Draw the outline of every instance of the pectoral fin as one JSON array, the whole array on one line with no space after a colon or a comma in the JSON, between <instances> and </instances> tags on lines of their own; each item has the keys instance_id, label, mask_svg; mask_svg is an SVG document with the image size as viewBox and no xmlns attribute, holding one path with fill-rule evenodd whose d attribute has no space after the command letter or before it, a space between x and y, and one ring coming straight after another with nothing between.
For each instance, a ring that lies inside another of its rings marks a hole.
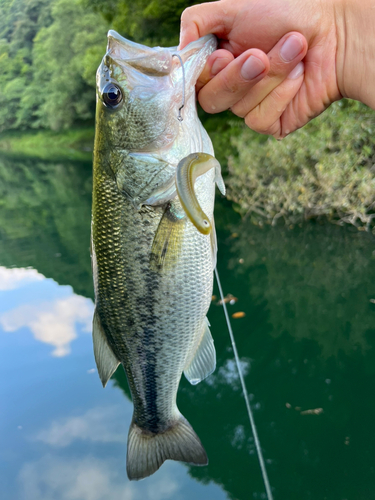
<instances>
[{"instance_id":1,"label":"pectoral fin","mask_svg":"<svg viewBox=\"0 0 375 500\"><path fill-rule=\"evenodd\" d=\"M152 246L150 260L151 269L158 271L169 268L176 263L180 253L184 230L186 221L185 217L180 217L174 213L171 205L168 205L160 221Z\"/></svg>"},{"instance_id":2,"label":"pectoral fin","mask_svg":"<svg viewBox=\"0 0 375 500\"><path fill-rule=\"evenodd\" d=\"M103 387L105 387L107 383L117 368L120 362L114 354L106 338L97 310L95 309L93 321L93 339L95 359L98 371Z\"/></svg>"},{"instance_id":3,"label":"pectoral fin","mask_svg":"<svg viewBox=\"0 0 375 500\"><path fill-rule=\"evenodd\" d=\"M175 177L175 165L165 161L158 155L139 153L124 153L124 162L115 163L112 167L116 176L116 181L118 189L137 207L143 204L150 205L163 205L172 199L176 196ZM147 177L143 174L147 170Z\"/></svg>"},{"instance_id":4,"label":"pectoral fin","mask_svg":"<svg viewBox=\"0 0 375 500\"><path fill-rule=\"evenodd\" d=\"M152 206L156 206L165 204L171 200L176 197L176 189L175 180L173 176L172 176L169 181L154 190L149 196L146 200L141 200L141 204L149 205Z\"/></svg>"},{"instance_id":5,"label":"pectoral fin","mask_svg":"<svg viewBox=\"0 0 375 500\"><path fill-rule=\"evenodd\" d=\"M212 227L210 234L211 252L212 260L212 266L214 270L216 268L217 260L217 251L218 247L217 242L217 238L214 219L212 216L211 223L211 229Z\"/></svg>"},{"instance_id":6,"label":"pectoral fin","mask_svg":"<svg viewBox=\"0 0 375 500\"><path fill-rule=\"evenodd\" d=\"M224 197L226 193L226 190L223 178L222 177L220 164L217 164L215 168L215 178L214 180L219 190Z\"/></svg>"},{"instance_id":7,"label":"pectoral fin","mask_svg":"<svg viewBox=\"0 0 375 500\"><path fill-rule=\"evenodd\" d=\"M193 356L189 361L184 371L184 374L187 379L192 385L196 385L201 381L209 376L216 368L216 353L212 336L209 329L209 323L206 317L204 324L203 334L195 352Z\"/></svg>"}]
</instances>

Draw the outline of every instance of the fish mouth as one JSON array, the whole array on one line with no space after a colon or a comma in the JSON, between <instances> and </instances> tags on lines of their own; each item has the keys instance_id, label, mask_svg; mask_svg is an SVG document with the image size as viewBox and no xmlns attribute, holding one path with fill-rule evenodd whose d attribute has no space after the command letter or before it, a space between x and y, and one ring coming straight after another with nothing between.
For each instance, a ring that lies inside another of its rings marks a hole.
<instances>
[{"instance_id":1,"label":"fish mouth","mask_svg":"<svg viewBox=\"0 0 375 500\"><path fill-rule=\"evenodd\" d=\"M203 68L208 56L217 48L217 40L215 36L211 34L204 36L189 44L180 51L177 46L165 48L157 47L151 48L135 42L128 40L113 30L109 30L108 37L107 54L119 63L125 63L151 76L162 76L170 74L176 67L180 65L179 61L174 60L173 56L176 55L180 57L183 64L188 64L191 59L199 59L204 61Z\"/></svg>"},{"instance_id":2,"label":"fish mouth","mask_svg":"<svg viewBox=\"0 0 375 500\"><path fill-rule=\"evenodd\" d=\"M118 42L127 48L129 55L133 54L136 58L142 55L150 55L155 53L155 51L166 50L172 53L178 53L182 56L191 50L201 50L206 43L211 43L214 45L213 50L217 47L217 40L214 34L210 34L206 35L190 43L182 50L178 50L178 46L163 48L158 46L156 47L149 47L133 41L129 40L122 36L114 30L109 30L107 35L108 39L108 44L107 51L110 47L111 41Z\"/></svg>"}]
</instances>

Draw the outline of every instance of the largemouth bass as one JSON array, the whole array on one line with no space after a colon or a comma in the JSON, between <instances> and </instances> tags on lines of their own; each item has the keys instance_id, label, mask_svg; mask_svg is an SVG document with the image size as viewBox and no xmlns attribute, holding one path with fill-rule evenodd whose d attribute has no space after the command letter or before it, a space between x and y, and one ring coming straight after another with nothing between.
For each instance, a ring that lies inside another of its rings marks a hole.
<instances>
[{"instance_id":1,"label":"largemouth bass","mask_svg":"<svg viewBox=\"0 0 375 500\"><path fill-rule=\"evenodd\" d=\"M92 221L92 258L95 292L95 311L93 323L94 353L100 377L104 387L120 363L125 369L134 405L134 413L128 436L127 471L129 479L141 479L154 473L167 458L199 465L207 465L207 455L197 435L177 408L176 399L179 382L183 372L192 385L197 383L214 371L216 362L215 351L206 316L212 296L213 270L216 264L216 242L213 213L215 181L224 192L219 165L213 157L212 144L197 115L195 100L195 83L208 57L216 47L216 39L210 35L192 43L179 52L176 48L149 48L126 40L114 31L109 31L107 51L97 73L97 100ZM176 170L180 171L178 195L176 185Z\"/></svg>"}]
</instances>

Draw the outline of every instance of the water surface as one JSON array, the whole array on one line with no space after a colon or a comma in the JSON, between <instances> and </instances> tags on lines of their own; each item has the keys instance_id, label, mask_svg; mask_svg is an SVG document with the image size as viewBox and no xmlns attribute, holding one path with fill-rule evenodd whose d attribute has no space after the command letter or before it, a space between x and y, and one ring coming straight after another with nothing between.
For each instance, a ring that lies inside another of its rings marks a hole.
<instances>
[{"instance_id":1,"label":"water surface","mask_svg":"<svg viewBox=\"0 0 375 500\"><path fill-rule=\"evenodd\" d=\"M1 497L17 500L105 500L109 499L182 500L262 499L266 497L221 307L214 299L209 314L219 362L214 374L195 388L182 379L177 403L200 437L210 458L209 466L200 468L168 461L153 477L140 482L128 482L125 471L126 441L132 410L129 390L121 366L105 390L101 387L92 353L91 330L93 299L89 246L91 191L91 166L84 163L56 163L0 157L0 462ZM239 299L229 307L230 313L245 312L245 317L232 321L275 500L375 500L375 439L373 430L375 418L375 238L349 227L309 223L300 228L258 228L240 220L227 202L218 200L216 215L219 243L218 266L224 290Z\"/></svg>"}]
</instances>

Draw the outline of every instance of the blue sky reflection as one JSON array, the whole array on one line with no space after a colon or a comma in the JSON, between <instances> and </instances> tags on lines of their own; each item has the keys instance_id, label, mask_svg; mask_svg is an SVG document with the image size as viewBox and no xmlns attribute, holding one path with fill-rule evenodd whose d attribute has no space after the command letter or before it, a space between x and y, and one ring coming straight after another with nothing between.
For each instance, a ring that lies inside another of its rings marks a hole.
<instances>
[{"instance_id":1,"label":"blue sky reflection","mask_svg":"<svg viewBox=\"0 0 375 500\"><path fill-rule=\"evenodd\" d=\"M0 266L0 375L5 382L0 387L0 399L7 403L0 408L0 432L2 443L0 450L0 462L6 466L0 468L0 479L2 495L13 500L108 500L108 498L156 500L189 500L193 497L197 500L225 500L226 494L216 483L203 484L191 478L185 464L167 461L155 475L141 482L129 482L126 475L126 441L133 410L132 404L117 387L110 383L104 391L96 372L92 348L91 327L93 304L91 300L76 294L70 286L61 286L33 269L9 269Z\"/></svg>"}]
</instances>

